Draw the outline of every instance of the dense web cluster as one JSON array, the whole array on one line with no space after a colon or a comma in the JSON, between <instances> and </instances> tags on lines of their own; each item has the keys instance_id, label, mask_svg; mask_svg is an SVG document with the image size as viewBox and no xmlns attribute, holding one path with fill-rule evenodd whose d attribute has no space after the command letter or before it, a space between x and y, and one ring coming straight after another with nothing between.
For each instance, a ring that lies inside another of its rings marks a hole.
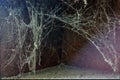
<instances>
[{"instance_id":1,"label":"dense web cluster","mask_svg":"<svg viewBox=\"0 0 120 80\"><path fill-rule=\"evenodd\" d=\"M117 30L119 30L120 24L119 19L108 3L110 2L108 0L108 2L104 0L104 1L101 0L99 3L98 7L95 10L90 7L86 8L84 8L76 9L69 4L65 2L69 7L73 8L76 12L74 15L70 15L70 16L68 15L64 16L64 19L61 19L66 21L63 21L71 26L73 27L70 27L72 28L64 26L66 27L65 28L72 30L74 32L75 32L89 40L98 50L103 57L104 61L108 63L112 68L115 72L118 71L119 58L120 58L118 49L116 48L118 47L117 44L118 44L116 35L117 33L116 29ZM91 12L89 11L90 9L91 11Z\"/></svg>"},{"instance_id":2,"label":"dense web cluster","mask_svg":"<svg viewBox=\"0 0 120 80\"><path fill-rule=\"evenodd\" d=\"M4 42L7 45L11 45L13 46L9 47L5 54L7 54L6 59L7 57L7 59L1 67L2 69L6 68L9 64L11 64L13 60L17 58L18 62L16 64L19 68L19 70L22 74L22 69L24 65L28 64L29 68L32 72L36 72L36 63L37 51L41 45L42 39L43 41L55 27L62 27L66 29L68 29L84 37L92 43L98 50L103 57L104 61L108 63L112 68L116 72L118 68L118 59L120 58L119 53L116 48L117 48L116 43L117 45L116 34L116 30L120 28L120 21L112 9L109 5L109 1L104 0L100 0L99 3L95 9L93 6L89 6L89 4L87 0L83 0L81 4L79 4L77 6L73 5L78 2L78 3L81 1L77 0L73 1L75 2L70 3L69 0L60 0L61 4L56 6L48 11L39 5L33 5L30 0L26 0L26 6L28 10L28 13L27 12L23 13L21 10L21 7L13 8L13 6L6 6L8 7L3 10L3 8L4 7L0 6L0 10L4 11L1 12L0 13L0 36L1 46ZM57 25L53 27L50 25L54 25L55 20L59 21L60 23L64 25L58 26ZM21 18L23 14L28 15L29 15L30 22L25 16L25 19ZM41 53L39 50L39 66L41 62ZM44 34L44 29L49 29L46 34L45 32ZM27 42L28 37L29 39L29 43L27 43ZM27 35L29 31L29 37ZM10 44L11 42L15 44ZM8 14L5 12L8 11ZM12 2L12 0L9 1ZM60 13L58 12L61 11ZM22 50L25 49L24 51Z\"/></svg>"}]
</instances>

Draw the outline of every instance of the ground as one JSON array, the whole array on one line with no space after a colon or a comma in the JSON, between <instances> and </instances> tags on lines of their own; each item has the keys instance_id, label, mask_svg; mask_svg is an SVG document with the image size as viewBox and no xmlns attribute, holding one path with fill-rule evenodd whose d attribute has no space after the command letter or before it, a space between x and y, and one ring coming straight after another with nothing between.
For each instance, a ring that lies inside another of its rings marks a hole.
<instances>
[{"instance_id":1,"label":"ground","mask_svg":"<svg viewBox=\"0 0 120 80\"><path fill-rule=\"evenodd\" d=\"M93 70L83 69L76 67L64 65L62 65L64 64L53 67L47 68L36 72L36 74L32 73L28 73L24 74L20 77L16 76L14 77L10 77L10 79L19 79L17 78L22 79L93 79L91 78L96 79L120 79L120 74L107 74L104 72L100 72Z\"/></svg>"}]
</instances>

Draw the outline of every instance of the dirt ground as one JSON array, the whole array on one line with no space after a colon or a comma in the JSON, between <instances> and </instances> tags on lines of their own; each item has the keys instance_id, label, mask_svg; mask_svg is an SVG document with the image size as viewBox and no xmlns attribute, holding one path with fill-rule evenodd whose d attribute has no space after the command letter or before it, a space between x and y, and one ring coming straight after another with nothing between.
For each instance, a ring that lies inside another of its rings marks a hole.
<instances>
[{"instance_id":1,"label":"dirt ground","mask_svg":"<svg viewBox=\"0 0 120 80\"><path fill-rule=\"evenodd\" d=\"M98 71L100 72L93 70L81 69L76 67L64 65L62 63L61 65L53 67L48 68L38 71L34 74L35 73L30 73L22 74L20 77L19 75L14 77L7 78L8 79L19 79L17 78L22 79L120 79L120 74L109 74L107 73L106 75L106 72L102 72ZM5 79L6 79L6 78L2 78Z\"/></svg>"}]
</instances>

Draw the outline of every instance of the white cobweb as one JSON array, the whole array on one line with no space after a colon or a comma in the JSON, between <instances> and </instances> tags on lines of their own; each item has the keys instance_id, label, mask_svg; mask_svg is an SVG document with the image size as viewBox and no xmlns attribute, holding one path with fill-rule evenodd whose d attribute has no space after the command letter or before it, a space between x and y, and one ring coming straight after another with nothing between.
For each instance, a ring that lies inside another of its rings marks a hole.
<instances>
[{"instance_id":1,"label":"white cobweb","mask_svg":"<svg viewBox=\"0 0 120 80\"><path fill-rule=\"evenodd\" d=\"M102 55L105 62L109 64L108 65L112 68L114 72L117 72L119 67L118 67L120 55L119 57L119 53L120 54L117 48L118 46L117 37L119 36L115 34L117 34L117 30L119 30L120 26L120 19L116 17L116 15L112 9L111 9L109 5L106 4L108 3L104 1L102 2L101 0L101 3L97 9L93 10L93 14L92 14L88 16L87 16L85 12L91 13L89 11L87 12L87 9L85 10L82 11L82 9L76 9L66 2L63 3L65 3L70 7L74 9L77 12L73 15L69 15L68 17L68 15L63 17L64 21L62 21L68 24L73 27L67 27L65 26L66 28L71 30L81 35L90 41L97 49L101 55ZM107 12L107 9L111 10L110 11L110 13ZM113 16L108 15L111 14L112 12ZM90 9L92 10L91 7ZM88 7L88 11L89 9Z\"/></svg>"},{"instance_id":2,"label":"white cobweb","mask_svg":"<svg viewBox=\"0 0 120 80\"><path fill-rule=\"evenodd\" d=\"M27 65L28 63L29 69L33 72L37 71L36 70L36 62L37 52L38 48L41 44L43 30L46 25L53 22L54 19L62 22L66 25L60 27L63 27L70 30L75 32L89 40L97 49L99 52L103 57L104 61L110 65L112 69L116 72L118 71L118 67L120 55L119 51L116 49L118 44L116 40L116 30L120 28L120 21L116 16L112 16L114 17L108 15L105 8L103 4L101 5L100 5L99 9L95 10L93 10L93 14L91 15L86 15L87 10L91 9L89 8L77 9L75 8L70 4L62 0L63 3L74 10L75 10L75 13L73 14L68 15L64 14L64 11L60 16L56 16L55 13L61 8L59 7L56 9L51 11L51 13L44 13L41 8L39 12L37 11L39 10L35 9L29 2L29 6L28 8L31 21L28 25L24 23L24 22L21 18L19 9L14 9L14 10L10 8L9 11L9 16L4 19L2 19L2 21L0 25L1 29L4 27L7 29L8 33L4 34L6 38L7 39L2 41L8 41L4 43L6 43L11 41L15 39L15 42L16 44L14 49L11 49L15 52L11 54L8 60L2 66L3 69L7 67L16 57L16 56L20 58L19 59L18 66L21 73L22 73L22 69L26 63ZM23 48L26 37L28 27L31 30L33 34L33 46L32 50L28 51L30 52L29 55L23 54L22 50ZM41 54L39 58L39 64L41 61ZM40 20L38 22L38 18L39 16ZM49 18L44 18L46 16ZM46 23L44 25L44 22L48 22ZM86 4L84 5L87 5L87 1ZM7 25L9 25L10 26L5 26Z\"/></svg>"}]
</instances>

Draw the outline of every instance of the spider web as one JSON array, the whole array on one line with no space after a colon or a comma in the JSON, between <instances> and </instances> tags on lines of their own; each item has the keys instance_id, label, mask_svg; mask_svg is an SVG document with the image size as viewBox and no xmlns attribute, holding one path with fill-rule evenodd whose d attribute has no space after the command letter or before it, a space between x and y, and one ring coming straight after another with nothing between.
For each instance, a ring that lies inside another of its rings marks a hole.
<instances>
[{"instance_id":1,"label":"spider web","mask_svg":"<svg viewBox=\"0 0 120 80\"><path fill-rule=\"evenodd\" d=\"M57 6L53 9L47 12L44 12L44 8L40 7L41 8L36 8L28 1L26 1L27 3L28 12L31 20L29 24L26 24L23 20L21 16L21 12L20 8L14 8L14 9L11 7L8 8L9 13L5 18L1 18L0 24L0 28L1 32L0 36L1 37L1 44L4 43L6 43L6 45L11 42L14 42L13 47L14 48L9 48L11 52L6 52L8 58L1 67L3 69L5 69L8 65L12 63L13 60L17 58L19 59L17 63L18 69L19 67L19 72L22 73L22 70L25 65L28 64L29 70L30 70L35 73L36 71L36 66L37 60L36 62L37 55L37 51L41 45L42 40L46 37L53 28L49 28L51 29L43 36L43 29L45 29L47 25L48 27L46 28L52 27L48 24L53 24L55 19L56 20L57 20L65 24L61 27L68 29L81 35L90 41L96 48L103 57L104 61L110 65L112 69L116 72L118 71L119 57L120 59L119 52L118 50L117 52L116 30L119 29L120 25L120 21L116 16L116 15L113 10L109 7L109 5L106 6L106 4L108 3L100 1L102 2L97 9L94 10L92 7L87 7L83 5L80 9L73 7L74 3L68 3L67 1L61 0L63 4L67 6L60 15L56 15L57 12L62 9L59 5ZM25 43L28 30L32 31L31 32L29 37L31 37L31 43ZM106 7L108 7L113 14L115 16L109 16L108 11L107 13ZM67 14L66 11L67 9L71 9L75 12L72 14ZM41 62L41 51L39 54L39 66ZM25 52L23 52L23 48L25 48ZM91 11L88 15L89 10L91 10ZM86 2L85 2L86 3L85 5L89 4ZM7 31L3 32L2 31L6 30ZM26 47L23 46L26 44ZM5 34L3 35L1 35L1 34ZM85 1L87 0L83 0Z\"/></svg>"}]
</instances>

